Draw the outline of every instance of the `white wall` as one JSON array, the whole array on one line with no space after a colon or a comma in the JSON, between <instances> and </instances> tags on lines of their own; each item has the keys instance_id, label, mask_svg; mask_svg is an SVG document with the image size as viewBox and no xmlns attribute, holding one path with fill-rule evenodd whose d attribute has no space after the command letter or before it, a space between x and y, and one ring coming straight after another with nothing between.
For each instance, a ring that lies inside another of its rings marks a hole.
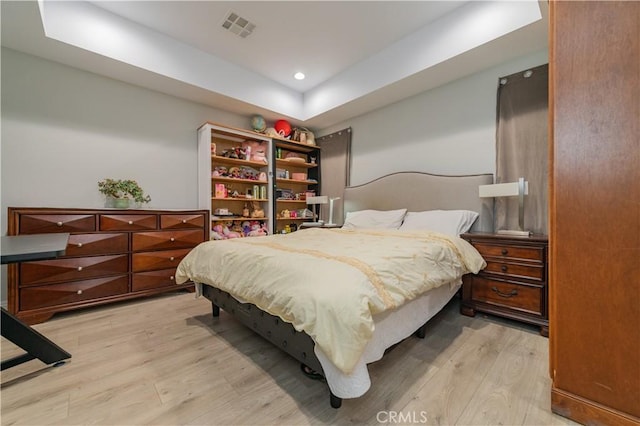
<instances>
[{"instance_id":1,"label":"white wall","mask_svg":"<svg viewBox=\"0 0 640 426\"><path fill-rule=\"evenodd\" d=\"M495 173L495 127L498 78L522 70L548 62L548 51L544 50L500 65L399 102L319 131L317 135L324 135L350 126L352 130L352 146L351 185L361 184L390 173L400 171L419 171L440 174L460 174Z\"/></svg>"},{"instance_id":2,"label":"white wall","mask_svg":"<svg viewBox=\"0 0 640 426\"><path fill-rule=\"evenodd\" d=\"M197 127L208 120L239 127L248 127L248 118L131 85L8 49L3 48L1 62L2 95L1 126L1 196L2 236L7 232L7 207L71 207L100 208L104 206L104 200L97 187L97 182L107 177L135 179L152 198L149 208L197 208ZM3 272L2 300L5 300L6 283Z\"/></svg>"},{"instance_id":3,"label":"white wall","mask_svg":"<svg viewBox=\"0 0 640 426\"><path fill-rule=\"evenodd\" d=\"M2 48L1 171L1 233L5 236L7 228L7 206L75 207L98 208L103 207L103 199L97 188L97 181L107 177L136 179L152 198L149 208L197 208L197 129L206 119L237 127L248 127L248 118L110 79L8 49ZM491 173L495 172L495 106L498 77L548 62L546 50L490 69L317 132L320 136L349 126L353 128L351 183L358 184L395 171L410 170L444 174ZM3 268L1 293L3 302L6 297L6 282Z\"/></svg>"}]
</instances>

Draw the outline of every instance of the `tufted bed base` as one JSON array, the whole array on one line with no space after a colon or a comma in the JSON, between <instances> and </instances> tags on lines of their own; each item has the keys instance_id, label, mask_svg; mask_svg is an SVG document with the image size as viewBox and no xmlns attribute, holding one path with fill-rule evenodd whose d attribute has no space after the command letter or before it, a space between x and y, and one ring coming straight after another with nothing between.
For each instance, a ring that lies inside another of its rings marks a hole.
<instances>
[{"instance_id":1,"label":"tufted bed base","mask_svg":"<svg viewBox=\"0 0 640 426\"><path fill-rule=\"evenodd\" d=\"M446 176L415 172L399 172L382 177L368 183L346 188L343 195L345 212L366 209L389 210L405 208L409 211L464 209L478 212L480 216L472 228L474 232L489 232L493 230L493 199L478 198L478 185L493 183L493 176L488 174L457 176ZM216 288L202 284L202 294L212 302L213 316L218 316L220 307L250 328L306 366L326 376L319 360L314 351L314 343L310 336L303 332L296 331L292 325L259 309L255 305L240 303L229 294ZM331 393L330 402L332 407L339 408L343 399ZM424 337L426 329L426 323L414 333L419 337Z\"/></svg>"},{"instance_id":2,"label":"tufted bed base","mask_svg":"<svg viewBox=\"0 0 640 426\"><path fill-rule=\"evenodd\" d=\"M318 372L323 372L322 367L314 352L314 343L310 336L303 332L296 331L291 324L283 321L279 318L268 313L249 303L241 303L225 291L206 285L202 285L202 295L212 302L212 315L218 318L220 309L224 310L243 324L288 354L301 363ZM330 392L330 403L333 408L340 408L343 400ZM424 338L426 333L426 323L415 332L416 337ZM395 345L386 350L390 351Z\"/></svg>"}]
</instances>

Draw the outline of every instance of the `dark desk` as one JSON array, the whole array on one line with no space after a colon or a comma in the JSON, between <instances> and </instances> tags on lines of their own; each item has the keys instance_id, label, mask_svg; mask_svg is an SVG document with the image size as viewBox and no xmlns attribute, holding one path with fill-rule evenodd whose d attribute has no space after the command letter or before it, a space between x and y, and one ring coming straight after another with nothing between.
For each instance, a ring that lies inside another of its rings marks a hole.
<instances>
[{"instance_id":1,"label":"dark desk","mask_svg":"<svg viewBox=\"0 0 640 426\"><path fill-rule=\"evenodd\" d=\"M0 370L4 370L36 358L47 364L58 364L71 357L71 355L41 334L24 323L5 309L1 308L1 335L27 352L25 354L3 361ZM0 241L1 259L2 264L36 260L52 259L64 254L67 246L69 233L59 233L57 234L46 234L11 236L3 236Z\"/></svg>"},{"instance_id":2,"label":"dark desk","mask_svg":"<svg viewBox=\"0 0 640 426\"><path fill-rule=\"evenodd\" d=\"M43 260L52 259L65 254L65 252L69 237L69 233L58 233L54 234L42 234L11 236L2 236L0 244L1 258L1 264L21 262L35 260Z\"/></svg>"}]
</instances>

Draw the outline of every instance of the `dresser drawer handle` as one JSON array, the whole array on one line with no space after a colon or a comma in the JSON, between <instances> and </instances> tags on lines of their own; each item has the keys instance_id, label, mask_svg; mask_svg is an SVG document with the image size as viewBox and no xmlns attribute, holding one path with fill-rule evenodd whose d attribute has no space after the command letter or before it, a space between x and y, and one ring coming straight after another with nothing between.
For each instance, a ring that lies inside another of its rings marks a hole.
<instances>
[{"instance_id":1,"label":"dresser drawer handle","mask_svg":"<svg viewBox=\"0 0 640 426\"><path fill-rule=\"evenodd\" d=\"M186 224L187 222L184 218L182 221L183 224Z\"/></svg>"},{"instance_id":2,"label":"dresser drawer handle","mask_svg":"<svg viewBox=\"0 0 640 426\"><path fill-rule=\"evenodd\" d=\"M501 271L503 272L507 272L508 268L506 265L502 265L501 267Z\"/></svg>"},{"instance_id":3,"label":"dresser drawer handle","mask_svg":"<svg viewBox=\"0 0 640 426\"><path fill-rule=\"evenodd\" d=\"M83 244L82 243L78 243L77 246L79 248L83 247Z\"/></svg>"},{"instance_id":4,"label":"dresser drawer handle","mask_svg":"<svg viewBox=\"0 0 640 426\"><path fill-rule=\"evenodd\" d=\"M77 271L80 272L84 269L82 268L84 267L80 266L78 268L77 266Z\"/></svg>"},{"instance_id":5,"label":"dresser drawer handle","mask_svg":"<svg viewBox=\"0 0 640 426\"><path fill-rule=\"evenodd\" d=\"M173 237L171 237L170 240L171 242L175 242L175 238Z\"/></svg>"},{"instance_id":6,"label":"dresser drawer handle","mask_svg":"<svg viewBox=\"0 0 640 426\"><path fill-rule=\"evenodd\" d=\"M63 226L63 222L60 221L55 224L59 227L62 227Z\"/></svg>"},{"instance_id":7,"label":"dresser drawer handle","mask_svg":"<svg viewBox=\"0 0 640 426\"><path fill-rule=\"evenodd\" d=\"M133 225L133 221L129 220L131 221L128 221L128 223L129 225Z\"/></svg>"},{"instance_id":8,"label":"dresser drawer handle","mask_svg":"<svg viewBox=\"0 0 640 426\"><path fill-rule=\"evenodd\" d=\"M174 276L170 276L170 280L173 281L174 280Z\"/></svg>"},{"instance_id":9,"label":"dresser drawer handle","mask_svg":"<svg viewBox=\"0 0 640 426\"><path fill-rule=\"evenodd\" d=\"M170 261L174 261L175 259L176 258L172 256L171 258L170 256Z\"/></svg>"},{"instance_id":10,"label":"dresser drawer handle","mask_svg":"<svg viewBox=\"0 0 640 426\"><path fill-rule=\"evenodd\" d=\"M502 255L506 255L508 254L508 250L505 248L503 248L501 252Z\"/></svg>"},{"instance_id":11,"label":"dresser drawer handle","mask_svg":"<svg viewBox=\"0 0 640 426\"><path fill-rule=\"evenodd\" d=\"M76 294L77 293L79 295L80 295L84 292L81 290L77 290Z\"/></svg>"},{"instance_id":12,"label":"dresser drawer handle","mask_svg":"<svg viewBox=\"0 0 640 426\"><path fill-rule=\"evenodd\" d=\"M493 291L497 294L502 297L508 298L519 295L516 289L511 290L511 292L509 293L504 293L502 292L495 286L490 289Z\"/></svg>"}]
</instances>

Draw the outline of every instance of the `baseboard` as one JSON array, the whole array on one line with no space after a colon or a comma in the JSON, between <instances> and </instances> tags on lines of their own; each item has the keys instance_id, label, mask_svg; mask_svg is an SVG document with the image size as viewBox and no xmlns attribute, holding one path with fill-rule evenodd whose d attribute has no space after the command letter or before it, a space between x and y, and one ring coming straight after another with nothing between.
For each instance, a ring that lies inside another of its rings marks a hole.
<instances>
[{"instance_id":1,"label":"baseboard","mask_svg":"<svg viewBox=\"0 0 640 426\"><path fill-rule=\"evenodd\" d=\"M552 386L551 393L551 408L554 413L585 425L608 425L631 426L640 426L640 418L609 408L595 402L567 392L558 389Z\"/></svg>"}]
</instances>

